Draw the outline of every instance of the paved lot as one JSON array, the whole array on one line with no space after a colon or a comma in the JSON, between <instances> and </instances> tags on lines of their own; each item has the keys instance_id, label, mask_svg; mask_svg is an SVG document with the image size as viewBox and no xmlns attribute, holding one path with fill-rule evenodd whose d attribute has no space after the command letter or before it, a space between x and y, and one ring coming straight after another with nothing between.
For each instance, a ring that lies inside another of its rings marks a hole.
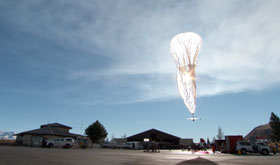
<instances>
[{"instance_id":1,"label":"paved lot","mask_svg":"<svg viewBox=\"0 0 280 165\"><path fill-rule=\"evenodd\" d=\"M147 153L142 151L126 150L95 149L46 149L40 148L22 147L0 146L0 165L11 165L18 164L27 165L43 164L51 164L60 165L65 164L69 165L80 164L100 165L107 164L125 164L123 165L133 164L146 165L151 164L162 165L173 164L177 165L194 164L207 164L211 165L220 164L239 164L279 165L280 161L280 156L278 153L276 156L272 155L268 156L256 155L250 155L242 156L226 154L207 155L205 154L191 154L186 152L178 151L162 151L159 153Z\"/></svg>"}]
</instances>

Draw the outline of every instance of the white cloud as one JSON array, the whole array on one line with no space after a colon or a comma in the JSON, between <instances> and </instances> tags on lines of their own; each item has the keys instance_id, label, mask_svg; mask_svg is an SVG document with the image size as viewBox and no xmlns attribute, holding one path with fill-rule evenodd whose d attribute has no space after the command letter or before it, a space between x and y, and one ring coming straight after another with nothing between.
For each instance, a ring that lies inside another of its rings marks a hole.
<instances>
[{"instance_id":1,"label":"white cloud","mask_svg":"<svg viewBox=\"0 0 280 165\"><path fill-rule=\"evenodd\" d=\"M105 91L110 90L112 96L105 95L101 100L119 102L149 101L148 100L178 97L175 79L175 65L169 51L169 41L175 34L186 31L193 31L199 33L204 40L197 68L198 78L198 96L213 95L251 90L259 90L279 84L280 56L278 47L280 40L277 36L280 28L279 12L280 2L270 0L265 1L244 2L240 1L206 1L168 2L160 3L156 1L113 1L109 2L95 1L85 1L63 4L52 4L47 8L36 2L31 5L26 3L18 6L16 11L24 16L19 25L28 27L29 31L37 35L55 40L62 45L75 47L104 57L110 64L97 69L69 69L67 77L68 81L80 80L83 85L99 81ZM31 7L38 7L42 7L39 18L37 15L38 11L32 12ZM117 90L118 86L123 86L122 90Z\"/></svg>"},{"instance_id":2,"label":"white cloud","mask_svg":"<svg viewBox=\"0 0 280 165\"><path fill-rule=\"evenodd\" d=\"M280 82L278 74L279 67L280 53L277 45L280 41L280 40L274 37L277 33L276 28L280 28L279 18L276 16L280 14L277 8L280 4L276 1L266 1L256 6L253 10L248 6L250 13L245 13L241 11L236 11L235 13L227 14L227 19L221 20L216 29L211 32L205 39L204 51L202 56L205 55L205 57L200 59L199 73L208 75L214 78L215 84L212 89L217 89L216 92L211 90L207 92L201 91L202 94L218 94L222 92L239 92L249 90L258 90L270 87ZM202 88L207 88L208 83L204 85L202 81L200 84Z\"/></svg>"}]
</instances>

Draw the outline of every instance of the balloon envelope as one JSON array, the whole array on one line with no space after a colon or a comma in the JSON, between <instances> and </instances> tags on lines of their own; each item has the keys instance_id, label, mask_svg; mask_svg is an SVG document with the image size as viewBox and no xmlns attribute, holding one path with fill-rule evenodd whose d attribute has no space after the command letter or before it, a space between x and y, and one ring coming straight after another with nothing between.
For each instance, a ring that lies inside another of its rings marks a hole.
<instances>
[{"instance_id":1,"label":"balloon envelope","mask_svg":"<svg viewBox=\"0 0 280 165\"><path fill-rule=\"evenodd\" d=\"M178 90L180 95L184 101L185 104L191 113L194 114L196 109L196 78L195 69L198 61L198 57L201 47L202 43L202 39L201 38L198 34L191 32L187 32L185 33L181 33L177 35L171 40L170 45L170 51L174 58L177 68L177 82Z\"/></svg>"}]
</instances>

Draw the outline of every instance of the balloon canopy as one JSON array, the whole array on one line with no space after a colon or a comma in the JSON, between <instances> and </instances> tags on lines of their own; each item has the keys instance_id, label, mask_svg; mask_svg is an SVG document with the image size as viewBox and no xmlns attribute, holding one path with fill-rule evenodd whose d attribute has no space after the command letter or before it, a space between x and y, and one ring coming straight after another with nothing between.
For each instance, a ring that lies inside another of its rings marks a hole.
<instances>
[{"instance_id":1,"label":"balloon canopy","mask_svg":"<svg viewBox=\"0 0 280 165\"><path fill-rule=\"evenodd\" d=\"M177 82L178 90L180 95L184 101L185 104L193 116L194 112L195 114L196 106L196 76L195 71L202 43L202 39L201 38L198 34L191 32L185 32L187 33L182 33L178 34L174 37L172 39L170 43L170 51L174 58L177 68Z\"/></svg>"}]
</instances>

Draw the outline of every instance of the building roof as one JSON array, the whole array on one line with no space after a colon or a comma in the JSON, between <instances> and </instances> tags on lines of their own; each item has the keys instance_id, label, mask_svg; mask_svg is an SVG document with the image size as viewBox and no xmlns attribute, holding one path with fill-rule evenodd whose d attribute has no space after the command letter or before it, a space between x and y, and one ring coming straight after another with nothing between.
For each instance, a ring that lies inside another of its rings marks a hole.
<instances>
[{"instance_id":1,"label":"building roof","mask_svg":"<svg viewBox=\"0 0 280 165\"><path fill-rule=\"evenodd\" d=\"M73 128L59 123L51 123L49 124L41 125L41 129L43 127L61 127L69 129L71 129Z\"/></svg>"},{"instance_id":2,"label":"building roof","mask_svg":"<svg viewBox=\"0 0 280 165\"><path fill-rule=\"evenodd\" d=\"M58 127L63 128L69 129L73 128L59 123L52 123L50 124L40 125L42 126L38 129L36 129L19 133L16 135L22 135L26 134L35 135L49 135L60 136L69 137L73 137L84 136L82 135L76 134L63 131L62 131L59 129L54 129Z\"/></svg>"},{"instance_id":3,"label":"building roof","mask_svg":"<svg viewBox=\"0 0 280 165\"><path fill-rule=\"evenodd\" d=\"M129 139L139 139L150 138L152 134L156 134L157 138L164 139L182 139L178 137L164 132L154 129L150 129L150 130L145 131L129 137L126 138Z\"/></svg>"},{"instance_id":4,"label":"building roof","mask_svg":"<svg viewBox=\"0 0 280 165\"><path fill-rule=\"evenodd\" d=\"M268 124L263 124L265 125L261 125L257 127L256 127L249 133L244 137L244 140L248 140L252 137L262 137L268 139L270 139L271 129L270 125Z\"/></svg>"},{"instance_id":5,"label":"building roof","mask_svg":"<svg viewBox=\"0 0 280 165\"><path fill-rule=\"evenodd\" d=\"M36 129L24 132L22 132L16 135L30 134L33 135L51 135L60 136L69 137L73 137L84 136L82 135L76 134L65 132L60 131L56 129L52 129L51 127L44 127L42 128Z\"/></svg>"}]
</instances>

